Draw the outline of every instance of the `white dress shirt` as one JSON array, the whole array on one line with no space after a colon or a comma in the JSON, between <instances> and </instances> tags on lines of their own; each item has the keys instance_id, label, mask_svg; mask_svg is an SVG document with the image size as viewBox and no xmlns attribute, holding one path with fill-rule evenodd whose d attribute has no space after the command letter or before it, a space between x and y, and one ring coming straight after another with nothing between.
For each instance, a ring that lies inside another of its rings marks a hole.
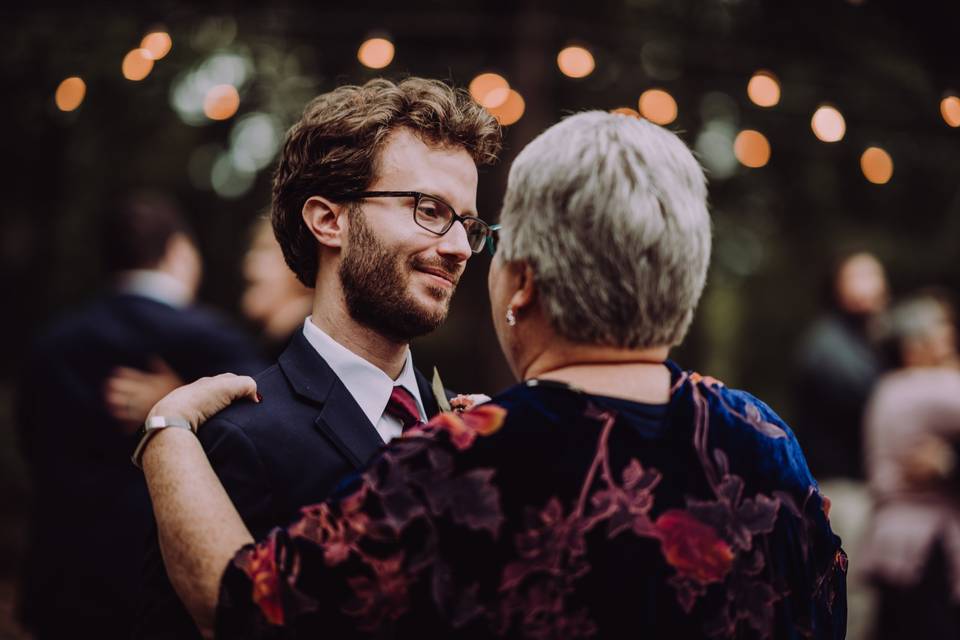
<instances>
[{"instance_id":1,"label":"white dress shirt","mask_svg":"<svg viewBox=\"0 0 960 640\"><path fill-rule=\"evenodd\" d=\"M402 434L402 423L396 418L384 412L395 384L403 386L415 399L421 420L425 420L425 413L412 362L412 357L408 348L404 366L400 374L396 380L391 379L383 370L341 345L312 322L312 316L308 316L304 324L303 333L307 340L331 368L345 386L385 443Z\"/></svg>"},{"instance_id":2,"label":"white dress shirt","mask_svg":"<svg viewBox=\"0 0 960 640\"><path fill-rule=\"evenodd\" d=\"M174 277L161 271L143 269L122 271L117 277L115 286L118 291L143 297L177 308L187 307L191 303L192 295L187 286Z\"/></svg>"}]
</instances>

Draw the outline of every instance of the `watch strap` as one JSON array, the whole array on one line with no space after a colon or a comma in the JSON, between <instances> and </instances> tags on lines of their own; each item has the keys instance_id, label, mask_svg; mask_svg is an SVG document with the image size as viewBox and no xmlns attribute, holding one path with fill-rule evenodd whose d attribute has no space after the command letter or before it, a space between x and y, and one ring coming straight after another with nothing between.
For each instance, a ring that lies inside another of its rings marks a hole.
<instances>
[{"instance_id":1,"label":"watch strap","mask_svg":"<svg viewBox=\"0 0 960 640\"><path fill-rule=\"evenodd\" d=\"M177 416L150 416L140 428L138 432L140 436L139 441L130 459L136 467L142 469L142 457L146 447L149 442L156 433L163 429L171 427L184 429L197 433L189 421L184 418Z\"/></svg>"}]
</instances>

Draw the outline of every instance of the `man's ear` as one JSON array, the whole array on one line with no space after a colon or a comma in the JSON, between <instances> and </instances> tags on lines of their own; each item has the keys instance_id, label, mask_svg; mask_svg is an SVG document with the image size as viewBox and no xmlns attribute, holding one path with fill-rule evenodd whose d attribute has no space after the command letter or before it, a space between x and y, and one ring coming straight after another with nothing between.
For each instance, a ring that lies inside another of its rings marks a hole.
<instances>
[{"instance_id":1,"label":"man's ear","mask_svg":"<svg viewBox=\"0 0 960 640\"><path fill-rule=\"evenodd\" d=\"M346 230L345 221L340 214L346 210L346 205L334 202L321 196L311 196L304 204L302 211L302 217L307 228L322 246L341 248L343 235Z\"/></svg>"},{"instance_id":2,"label":"man's ear","mask_svg":"<svg viewBox=\"0 0 960 640\"><path fill-rule=\"evenodd\" d=\"M527 310L535 303L537 294L533 270L529 264L523 261L517 261L509 265L511 280L511 285L514 289L514 293L511 297L510 306L517 313Z\"/></svg>"}]
</instances>

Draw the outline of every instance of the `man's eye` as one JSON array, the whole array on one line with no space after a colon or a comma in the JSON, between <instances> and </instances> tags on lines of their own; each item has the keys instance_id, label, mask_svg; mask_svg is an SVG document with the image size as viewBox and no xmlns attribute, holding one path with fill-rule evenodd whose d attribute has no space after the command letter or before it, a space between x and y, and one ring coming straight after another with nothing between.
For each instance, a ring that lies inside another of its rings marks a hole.
<instances>
[{"instance_id":1,"label":"man's eye","mask_svg":"<svg viewBox=\"0 0 960 640\"><path fill-rule=\"evenodd\" d=\"M429 202L424 202L419 205L418 209L418 213L422 216L429 218L443 218L444 212L442 208L435 203Z\"/></svg>"}]
</instances>

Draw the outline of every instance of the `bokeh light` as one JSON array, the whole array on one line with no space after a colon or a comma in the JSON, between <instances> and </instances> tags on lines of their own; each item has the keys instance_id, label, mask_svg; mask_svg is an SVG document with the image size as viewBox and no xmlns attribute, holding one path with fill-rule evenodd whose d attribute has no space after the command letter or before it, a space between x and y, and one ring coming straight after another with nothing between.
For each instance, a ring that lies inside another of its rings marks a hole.
<instances>
[{"instance_id":1,"label":"bokeh light","mask_svg":"<svg viewBox=\"0 0 960 640\"><path fill-rule=\"evenodd\" d=\"M947 124L951 127L960 127L960 97L951 95L943 98L940 105L942 117Z\"/></svg>"},{"instance_id":2,"label":"bokeh light","mask_svg":"<svg viewBox=\"0 0 960 640\"><path fill-rule=\"evenodd\" d=\"M737 129L733 123L721 118L715 118L708 121L697 137L694 146L699 158L710 173L711 180L720 180L728 178L736 174L738 167L738 162L733 150Z\"/></svg>"},{"instance_id":3,"label":"bokeh light","mask_svg":"<svg viewBox=\"0 0 960 640\"><path fill-rule=\"evenodd\" d=\"M823 105L816 110L811 120L811 126L814 133L819 140L826 142L836 142L840 140L844 137L846 128L845 121L841 113L834 107L827 105Z\"/></svg>"},{"instance_id":4,"label":"bokeh light","mask_svg":"<svg viewBox=\"0 0 960 640\"><path fill-rule=\"evenodd\" d=\"M204 112L207 117L213 120L225 120L235 115L239 107L240 98L237 89L233 86L229 84L221 84L213 86L209 89L204 100Z\"/></svg>"},{"instance_id":5,"label":"bokeh light","mask_svg":"<svg viewBox=\"0 0 960 640\"><path fill-rule=\"evenodd\" d=\"M666 125L671 123L677 118L678 112L677 104L673 97L666 91L661 89L650 89L642 93L639 100L639 111L644 117L653 122L660 125Z\"/></svg>"},{"instance_id":6,"label":"bokeh light","mask_svg":"<svg viewBox=\"0 0 960 640\"><path fill-rule=\"evenodd\" d=\"M621 107L610 110L610 113L615 114L623 115L638 118L642 118L641 114L635 109L628 107Z\"/></svg>"},{"instance_id":7,"label":"bokeh light","mask_svg":"<svg viewBox=\"0 0 960 640\"><path fill-rule=\"evenodd\" d=\"M769 141L763 134L758 131L752 130L743 130L736 137L734 141L734 153L737 159L745 166L751 168L759 168L765 166L769 161L771 154L771 147Z\"/></svg>"},{"instance_id":8,"label":"bokeh light","mask_svg":"<svg viewBox=\"0 0 960 640\"><path fill-rule=\"evenodd\" d=\"M139 81L144 79L152 70L154 62L149 53L146 49L138 48L130 51L124 58L122 64L122 73L125 78L132 81Z\"/></svg>"},{"instance_id":9,"label":"bokeh light","mask_svg":"<svg viewBox=\"0 0 960 640\"><path fill-rule=\"evenodd\" d=\"M509 89L507 99L501 105L487 109L499 121L502 126L512 125L521 118L525 110L525 101L519 93L512 89Z\"/></svg>"},{"instance_id":10,"label":"bokeh light","mask_svg":"<svg viewBox=\"0 0 960 640\"><path fill-rule=\"evenodd\" d=\"M60 83L55 92L55 101L56 105L61 111L68 112L77 109L83 101L86 91L86 83L79 77L73 76L65 79Z\"/></svg>"},{"instance_id":11,"label":"bokeh light","mask_svg":"<svg viewBox=\"0 0 960 640\"><path fill-rule=\"evenodd\" d=\"M510 90L509 84L503 76L490 72L477 75L471 82L469 86L469 91L474 100L479 104L489 109L497 108L503 105L508 99Z\"/></svg>"},{"instance_id":12,"label":"bokeh light","mask_svg":"<svg viewBox=\"0 0 960 640\"><path fill-rule=\"evenodd\" d=\"M893 162L891 156L884 149L877 147L869 147L862 155L860 160L861 168L866 179L873 184L885 184L889 182L893 174Z\"/></svg>"},{"instance_id":13,"label":"bokeh light","mask_svg":"<svg viewBox=\"0 0 960 640\"><path fill-rule=\"evenodd\" d=\"M230 134L230 145L229 152L234 166L253 172L263 169L271 163L279 147L283 134L282 126L275 117L267 113L255 112L243 116L234 124Z\"/></svg>"},{"instance_id":14,"label":"bokeh light","mask_svg":"<svg viewBox=\"0 0 960 640\"><path fill-rule=\"evenodd\" d=\"M780 85L774 74L768 71L760 70L753 75L748 83L747 90L748 96L752 102L762 107L772 107L779 103L781 91Z\"/></svg>"},{"instance_id":15,"label":"bokeh light","mask_svg":"<svg viewBox=\"0 0 960 640\"><path fill-rule=\"evenodd\" d=\"M358 59L364 66L374 69L382 69L389 65L393 60L395 53L395 48L392 42L385 38L371 38L363 42L360 47L357 54Z\"/></svg>"},{"instance_id":16,"label":"bokeh light","mask_svg":"<svg viewBox=\"0 0 960 640\"><path fill-rule=\"evenodd\" d=\"M152 60L156 61L165 57L170 51L172 47L172 39L168 33L161 31L156 31L148 34L141 40L141 48L147 51Z\"/></svg>"},{"instance_id":17,"label":"bokeh light","mask_svg":"<svg viewBox=\"0 0 960 640\"><path fill-rule=\"evenodd\" d=\"M194 67L181 71L173 81L170 88L170 103L182 121L192 126L203 126L209 124L210 120L205 113L205 105L208 94L213 86L228 84L236 88L238 92L243 91L253 77L254 73L253 61L246 52L240 51L234 52L220 51L201 61Z\"/></svg>"},{"instance_id":18,"label":"bokeh light","mask_svg":"<svg viewBox=\"0 0 960 640\"><path fill-rule=\"evenodd\" d=\"M560 70L564 75L573 78L582 78L591 74L595 68L595 61L593 56L590 51L583 47L577 46L569 46L560 51L557 57L557 63Z\"/></svg>"}]
</instances>

